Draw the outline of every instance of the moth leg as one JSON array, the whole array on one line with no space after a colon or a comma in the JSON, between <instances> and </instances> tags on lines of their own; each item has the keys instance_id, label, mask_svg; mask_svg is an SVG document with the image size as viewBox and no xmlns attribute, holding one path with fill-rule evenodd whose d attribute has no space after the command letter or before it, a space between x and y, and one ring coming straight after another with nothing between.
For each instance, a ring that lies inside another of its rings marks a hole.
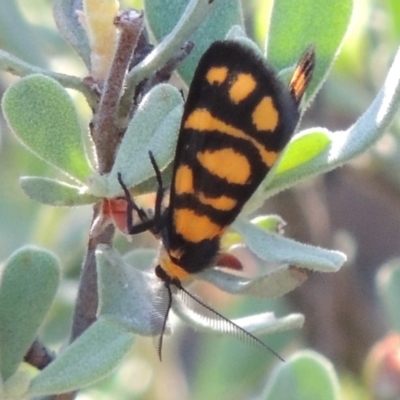
<instances>
[{"instance_id":1,"label":"moth leg","mask_svg":"<svg viewBox=\"0 0 400 400\"><path fill-rule=\"evenodd\" d=\"M131 235L141 233L153 228L154 224L154 219L149 219L145 211L136 204L131 195L131 194L123 181L120 173L117 174L119 184L120 184L124 192L127 203L127 226L128 234ZM134 226L133 221L133 211L136 211L141 221L142 222Z\"/></svg>"}]
</instances>

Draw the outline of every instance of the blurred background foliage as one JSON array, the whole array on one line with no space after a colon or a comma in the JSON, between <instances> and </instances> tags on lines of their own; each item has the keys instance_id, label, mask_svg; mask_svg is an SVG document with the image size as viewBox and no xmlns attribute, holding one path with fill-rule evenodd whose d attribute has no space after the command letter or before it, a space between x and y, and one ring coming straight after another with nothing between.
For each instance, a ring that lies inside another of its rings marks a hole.
<instances>
[{"instance_id":1,"label":"blurred background foliage","mask_svg":"<svg viewBox=\"0 0 400 400\"><path fill-rule=\"evenodd\" d=\"M333 361L340 375L343 388L343 400L368 399L362 379L364 361L372 346L388 332L388 325L377 296L375 278L380 266L400 254L400 184L399 119L373 149L347 166L271 198L264 211L279 213L287 222L286 234L301 241L344 251L349 257L348 265L337 274L316 274L284 300L263 302L233 298L208 286L199 287L200 294L220 311L231 317L273 309L279 316L287 311L304 313L306 318L305 328L300 332L286 333L266 338L269 345L286 356L295 348L313 347ZM231 339L223 340L176 326L172 338L167 338L164 348L164 362L160 363L151 340L138 338L129 358L115 374L79 395L78 399L186 399L247 398L248 389L257 390L257 385L266 380L272 366L279 362ZM0 120L0 261L24 244L35 244L53 251L60 258L63 268L63 279L57 301L42 330L42 338L56 350L68 335L79 274L91 217L90 206L71 209L54 208L35 203L25 197L18 184L18 178L26 174L53 177L56 172L21 146ZM351 25L342 50L327 81L302 121L302 127L323 126L333 131L348 128L368 106L380 88L400 40L400 3L396 0L355 0L355 8ZM0 47L31 63L64 73L85 76L84 65L58 34L51 14L52 0L20 0L3 2L0 17ZM242 1L248 35L263 44L267 29L269 2L264 0ZM82 126L86 126L89 119L89 110L81 96L71 91L82 113ZM17 77L0 71L0 96ZM135 243L149 245L156 244L150 236L144 235ZM121 5L141 8L141 2L124 0ZM119 248L128 249L131 245L119 236Z\"/></svg>"}]
</instances>

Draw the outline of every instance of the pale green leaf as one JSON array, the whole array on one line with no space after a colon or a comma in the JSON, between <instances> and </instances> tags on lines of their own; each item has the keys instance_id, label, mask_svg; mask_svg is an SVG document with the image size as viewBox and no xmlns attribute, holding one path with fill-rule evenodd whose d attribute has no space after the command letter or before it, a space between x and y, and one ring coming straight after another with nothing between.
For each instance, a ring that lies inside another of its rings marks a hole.
<instances>
[{"instance_id":1,"label":"pale green leaf","mask_svg":"<svg viewBox=\"0 0 400 400\"><path fill-rule=\"evenodd\" d=\"M267 45L267 60L279 71L290 66L294 66L307 47L313 44L316 54L316 66L308 94L315 93L325 78L334 61L348 27L352 12L353 0L296 0L295 4L290 0L274 1L272 12Z\"/></svg>"},{"instance_id":2,"label":"pale green leaf","mask_svg":"<svg viewBox=\"0 0 400 400\"><path fill-rule=\"evenodd\" d=\"M271 173L261 185L257 192L257 196L265 198L314 175L324 173L344 164L364 152L380 139L387 130L397 114L400 106L400 49L396 55L382 88L372 103L363 115L357 120L355 124L345 131L330 132L320 128L312 128L300 135L300 143L295 136L293 148L289 143L288 154L284 154L282 159L283 165L276 165L277 173ZM290 152L297 158L293 162L289 158ZM309 151L307 147L312 147Z\"/></svg>"},{"instance_id":3,"label":"pale green leaf","mask_svg":"<svg viewBox=\"0 0 400 400\"><path fill-rule=\"evenodd\" d=\"M26 176L20 178L20 185L27 196L33 200L43 204L58 206L66 206L70 207L74 206L90 204L95 202L99 199L87 193L87 188L83 186L75 186L61 181L42 177Z\"/></svg>"},{"instance_id":4,"label":"pale green leaf","mask_svg":"<svg viewBox=\"0 0 400 400\"><path fill-rule=\"evenodd\" d=\"M343 264L346 260L346 256L341 252L329 250L297 242L291 239L286 238L271 232L265 231L254 225L240 218L233 223L233 228L241 234L248 247L259 257L263 260L280 264L287 264L305 268L322 272L336 272Z\"/></svg>"},{"instance_id":5,"label":"pale green leaf","mask_svg":"<svg viewBox=\"0 0 400 400\"><path fill-rule=\"evenodd\" d=\"M332 363L323 356L313 351L301 351L278 365L273 373L263 394L259 399L272 400L337 400L341 399L338 378L333 367Z\"/></svg>"},{"instance_id":6,"label":"pale green leaf","mask_svg":"<svg viewBox=\"0 0 400 400\"><path fill-rule=\"evenodd\" d=\"M6 90L2 100L3 112L8 123L18 138L28 149L48 163L56 167L79 181L86 182L91 170L86 154L78 118L73 102L65 89L55 80L43 75L35 74L21 79Z\"/></svg>"},{"instance_id":7,"label":"pale green leaf","mask_svg":"<svg viewBox=\"0 0 400 400\"><path fill-rule=\"evenodd\" d=\"M131 347L134 341L134 335L123 328L119 325L103 319L99 319L94 323L62 353L50 364L33 379L28 393L31 396L58 394L76 390L94 383L108 375L118 366Z\"/></svg>"},{"instance_id":8,"label":"pale green leaf","mask_svg":"<svg viewBox=\"0 0 400 400\"><path fill-rule=\"evenodd\" d=\"M53 7L53 14L58 30L66 41L70 44L83 60L88 70L90 70L90 48L86 32L80 21L76 3L69 0L55 0ZM82 5L78 11L82 11Z\"/></svg>"},{"instance_id":9,"label":"pale green leaf","mask_svg":"<svg viewBox=\"0 0 400 400\"><path fill-rule=\"evenodd\" d=\"M183 100L179 90L168 84L160 84L154 88L144 97L128 127L117 153L115 162L108 178L110 195L116 195L121 193L121 188L117 179L117 174L121 173L124 183L129 187L137 185L156 174L149 158L149 151L151 150L160 169L164 168L173 158L183 110Z\"/></svg>"},{"instance_id":10,"label":"pale green leaf","mask_svg":"<svg viewBox=\"0 0 400 400\"><path fill-rule=\"evenodd\" d=\"M170 0L167 2L163 0L148 0L144 2L146 17L150 28L155 38L159 41L170 33L179 35L182 44L189 40L193 42L195 46L192 52L182 64L179 69L179 73L188 85L192 78L195 69L201 56L214 41L224 39L230 28L234 25L239 25L243 26L243 22L240 1L236 0L222 0L214 1L210 6L210 12L203 22L197 20L196 16L187 12L188 0ZM183 24L188 25L189 28L193 27L196 30L182 31L177 25L178 19ZM190 3L202 3L207 4L209 0L197 0ZM193 21L189 19L193 17Z\"/></svg>"},{"instance_id":11,"label":"pale green leaf","mask_svg":"<svg viewBox=\"0 0 400 400\"><path fill-rule=\"evenodd\" d=\"M154 330L152 324L152 316L155 308L156 298L156 293L155 289L157 285L162 285L155 276L153 272L149 273L143 272L144 267L148 267L148 257L143 258L138 254L139 258L132 256L129 259L132 265L128 264L114 249L106 246L100 246L96 253L96 257L98 269L99 304L98 315L104 319L110 320L137 334L150 336L154 334Z\"/></svg>"},{"instance_id":12,"label":"pale green leaf","mask_svg":"<svg viewBox=\"0 0 400 400\"><path fill-rule=\"evenodd\" d=\"M25 247L15 252L6 263L2 275L0 291L0 371L3 379L9 378L15 371L37 335L38 330L52 303L59 284L60 276L60 268L58 260L50 253L35 247Z\"/></svg>"},{"instance_id":13,"label":"pale green leaf","mask_svg":"<svg viewBox=\"0 0 400 400\"><path fill-rule=\"evenodd\" d=\"M307 279L308 275L305 271L293 266L286 265L282 265L264 273L260 276L248 278L216 269L208 269L200 273L199 276L226 292L234 294L247 295L262 298L273 298L282 296L293 290L300 285Z\"/></svg>"}]
</instances>

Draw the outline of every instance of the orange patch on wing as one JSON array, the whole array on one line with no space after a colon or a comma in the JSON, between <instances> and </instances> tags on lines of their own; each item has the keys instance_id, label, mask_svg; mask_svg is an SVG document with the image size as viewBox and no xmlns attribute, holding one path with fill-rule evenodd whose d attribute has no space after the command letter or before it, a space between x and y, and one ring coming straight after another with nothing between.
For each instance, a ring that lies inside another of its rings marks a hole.
<instances>
[{"instance_id":1,"label":"orange patch on wing","mask_svg":"<svg viewBox=\"0 0 400 400\"><path fill-rule=\"evenodd\" d=\"M215 209L219 210L226 211L230 210L236 206L237 202L236 200L229 197L228 196L210 197L205 196L203 193L199 193L198 196L199 201L203 204L212 206Z\"/></svg>"},{"instance_id":2,"label":"orange patch on wing","mask_svg":"<svg viewBox=\"0 0 400 400\"><path fill-rule=\"evenodd\" d=\"M176 194L191 193L193 193L194 189L193 182L193 174L192 170L189 166L185 165L180 165L182 166L179 166L176 172L175 179L175 190Z\"/></svg>"},{"instance_id":3,"label":"orange patch on wing","mask_svg":"<svg viewBox=\"0 0 400 400\"><path fill-rule=\"evenodd\" d=\"M193 243L198 243L205 239L211 239L221 235L225 227L223 227L213 222L207 215L200 215L189 209L183 208L174 210L174 224L177 232L186 240Z\"/></svg>"},{"instance_id":4,"label":"orange patch on wing","mask_svg":"<svg viewBox=\"0 0 400 400\"><path fill-rule=\"evenodd\" d=\"M251 168L248 158L237 152L232 148L224 148L226 149L214 150L212 151L208 150L197 153L197 158L203 167L213 174L225 180L230 183L239 184L245 184L249 179L251 175Z\"/></svg>"},{"instance_id":5,"label":"orange patch on wing","mask_svg":"<svg viewBox=\"0 0 400 400\"><path fill-rule=\"evenodd\" d=\"M231 86L229 90L229 96L233 103L237 104L241 101L247 98L254 90L256 86L256 82L251 74L243 73L239 73L235 81Z\"/></svg>"},{"instance_id":6,"label":"orange patch on wing","mask_svg":"<svg viewBox=\"0 0 400 400\"><path fill-rule=\"evenodd\" d=\"M278 124L279 120L279 114L277 110L274 105L273 100L270 96L265 96L259 103L254 110L252 114L252 120L255 127L260 131L264 131L268 130L271 131L275 130Z\"/></svg>"},{"instance_id":7,"label":"orange patch on wing","mask_svg":"<svg viewBox=\"0 0 400 400\"><path fill-rule=\"evenodd\" d=\"M194 129L200 131L215 131L235 137L250 141L258 150L263 161L268 167L271 167L277 159L280 154L274 151L269 151L260 143L248 135L243 131L231 125L230 125L215 117L206 109L197 108L186 118L184 125L184 129Z\"/></svg>"},{"instance_id":8,"label":"orange patch on wing","mask_svg":"<svg viewBox=\"0 0 400 400\"><path fill-rule=\"evenodd\" d=\"M270 168L274 165L278 158L280 154L279 152L269 151L264 150L262 157L265 164Z\"/></svg>"},{"instance_id":9,"label":"orange patch on wing","mask_svg":"<svg viewBox=\"0 0 400 400\"><path fill-rule=\"evenodd\" d=\"M206 78L208 82L212 85L213 84L221 84L226 80L228 73L228 68L226 67L213 67L208 70L208 71L206 75Z\"/></svg>"}]
</instances>

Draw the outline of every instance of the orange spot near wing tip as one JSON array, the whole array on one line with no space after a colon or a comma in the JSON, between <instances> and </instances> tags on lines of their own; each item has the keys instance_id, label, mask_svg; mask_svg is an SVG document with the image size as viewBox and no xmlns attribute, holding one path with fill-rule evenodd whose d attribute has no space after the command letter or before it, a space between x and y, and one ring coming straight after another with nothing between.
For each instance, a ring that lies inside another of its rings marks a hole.
<instances>
[{"instance_id":1,"label":"orange spot near wing tip","mask_svg":"<svg viewBox=\"0 0 400 400\"><path fill-rule=\"evenodd\" d=\"M237 104L248 97L252 93L256 87L256 82L254 78L251 74L245 73L239 73L229 90L229 94L230 98L233 103Z\"/></svg>"},{"instance_id":2,"label":"orange spot near wing tip","mask_svg":"<svg viewBox=\"0 0 400 400\"><path fill-rule=\"evenodd\" d=\"M274 104L273 99L269 96L264 96L258 104L254 110L252 115L252 119L253 123L257 130L262 131L274 131L279 123L279 113Z\"/></svg>"},{"instance_id":3,"label":"orange spot near wing tip","mask_svg":"<svg viewBox=\"0 0 400 400\"><path fill-rule=\"evenodd\" d=\"M208 71L206 75L206 78L208 82L212 85L213 84L222 84L226 79L228 75L228 68L226 67L211 67Z\"/></svg>"}]
</instances>

